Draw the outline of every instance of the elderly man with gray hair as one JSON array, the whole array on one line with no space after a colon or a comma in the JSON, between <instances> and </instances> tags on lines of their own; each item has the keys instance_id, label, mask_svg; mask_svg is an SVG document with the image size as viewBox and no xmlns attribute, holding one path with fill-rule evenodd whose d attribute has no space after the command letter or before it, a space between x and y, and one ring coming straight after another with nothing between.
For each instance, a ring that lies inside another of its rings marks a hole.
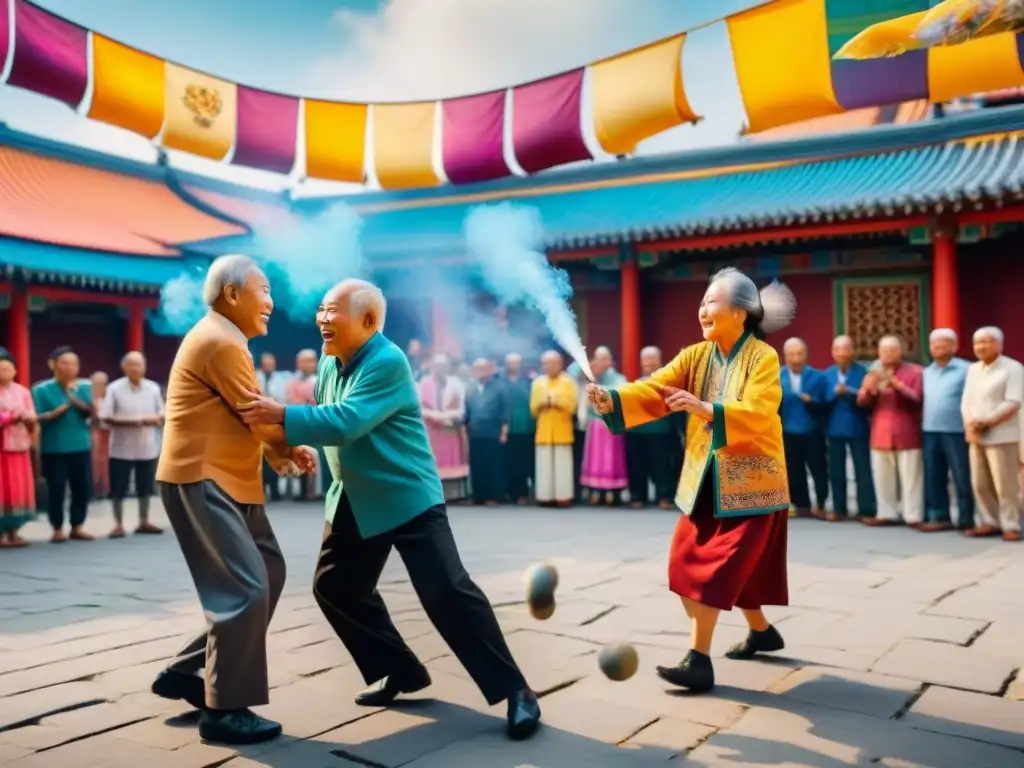
<instances>
[{"instance_id":1,"label":"elderly man with gray hair","mask_svg":"<svg viewBox=\"0 0 1024 768\"><path fill-rule=\"evenodd\" d=\"M1002 536L1005 541L1019 541L1021 537L1018 464L1021 433L1019 413L1024 397L1024 367L1017 361L1003 355L1003 335L1000 329L993 327L982 327L975 332L973 340L977 362L971 364L967 374L962 403L962 412L970 454L971 474L979 525L966 533L973 537Z\"/></svg>"}]
</instances>

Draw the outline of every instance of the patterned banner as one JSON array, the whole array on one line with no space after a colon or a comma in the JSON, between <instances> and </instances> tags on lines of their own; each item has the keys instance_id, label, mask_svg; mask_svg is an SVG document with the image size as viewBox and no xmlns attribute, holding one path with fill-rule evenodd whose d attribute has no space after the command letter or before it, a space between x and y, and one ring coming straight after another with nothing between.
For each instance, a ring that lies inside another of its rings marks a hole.
<instances>
[{"instance_id":1,"label":"patterned banner","mask_svg":"<svg viewBox=\"0 0 1024 768\"><path fill-rule=\"evenodd\" d=\"M367 105L313 100L304 100L306 175L312 178L353 183L364 183L366 179L365 160L368 109Z\"/></svg>"},{"instance_id":2,"label":"patterned banner","mask_svg":"<svg viewBox=\"0 0 1024 768\"><path fill-rule=\"evenodd\" d=\"M234 84L167 62L165 74L165 100L166 120L162 140L163 146L215 160L224 160L234 143L237 122L237 88Z\"/></svg>"},{"instance_id":3,"label":"patterned banner","mask_svg":"<svg viewBox=\"0 0 1024 768\"><path fill-rule=\"evenodd\" d=\"M91 119L120 127L153 139L160 133L164 120L165 66L162 60L100 35L93 33L93 96L88 115Z\"/></svg>"},{"instance_id":4,"label":"patterned banner","mask_svg":"<svg viewBox=\"0 0 1024 768\"><path fill-rule=\"evenodd\" d=\"M434 168L434 143L437 106L436 102L373 105L373 131L374 165L377 178L383 189L405 189L436 186L440 181Z\"/></svg>"},{"instance_id":5,"label":"patterned banner","mask_svg":"<svg viewBox=\"0 0 1024 768\"><path fill-rule=\"evenodd\" d=\"M15 42L12 68L7 82L10 85L29 90L65 103L74 109L82 102L88 83L88 65L87 60L88 30L54 15L24 0L14 0Z\"/></svg>"},{"instance_id":6,"label":"patterned banner","mask_svg":"<svg viewBox=\"0 0 1024 768\"><path fill-rule=\"evenodd\" d=\"M581 125L581 95L584 70L580 69L568 73L515 88L512 96L513 143L516 160L527 173L534 173L563 164L592 159L592 155L584 142Z\"/></svg>"},{"instance_id":7,"label":"patterned banner","mask_svg":"<svg viewBox=\"0 0 1024 768\"><path fill-rule=\"evenodd\" d=\"M299 99L238 85L237 92L237 133L232 163L245 166L285 174L289 173L295 164L298 127Z\"/></svg>"},{"instance_id":8,"label":"patterned banner","mask_svg":"<svg viewBox=\"0 0 1024 768\"><path fill-rule=\"evenodd\" d=\"M639 142L686 122L695 122L699 119L690 106L683 85L681 58L686 35L678 36L593 65L590 71L595 132L599 143L606 152L617 155L632 153Z\"/></svg>"},{"instance_id":9,"label":"patterned banner","mask_svg":"<svg viewBox=\"0 0 1024 768\"><path fill-rule=\"evenodd\" d=\"M455 184L467 184L492 180L508 176L511 172L504 159L504 135L506 90L443 102L442 154L444 170L449 181Z\"/></svg>"}]
</instances>

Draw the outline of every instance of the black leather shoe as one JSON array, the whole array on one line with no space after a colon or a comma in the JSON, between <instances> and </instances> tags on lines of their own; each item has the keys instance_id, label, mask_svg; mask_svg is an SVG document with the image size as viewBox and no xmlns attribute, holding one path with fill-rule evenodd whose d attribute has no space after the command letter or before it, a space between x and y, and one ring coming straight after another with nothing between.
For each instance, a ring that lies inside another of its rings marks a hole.
<instances>
[{"instance_id":1,"label":"black leather shoe","mask_svg":"<svg viewBox=\"0 0 1024 768\"><path fill-rule=\"evenodd\" d=\"M714 689L715 681L713 667L710 657L702 653L691 649L680 663L674 667L657 666L656 671L660 678L673 685L687 689L694 693L702 693Z\"/></svg>"},{"instance_id":2,"label":"black leather shoe","mask_svg":"<svg viewBox=\"0 0 1024 768\"><path fill-rule=\"evenodd\" d=\"M725 653L726 658L744 660L753 658L758 653L774 652L784 649L785 645L783 638L774 625L765 630L761 631L750 630L745 640L733 646Z\"/></svg>"},{"instance_id":3,"label":"black leather shoe","mask_svg":"<svg viewBox=\"0 0 1024 768\"><path fill-rule=\"evenodd\" d=\"M510 739L518 741L530 738L538 729L540 724L541 712L536 694L532 690L524 689L514 694L508 699L507 722L507 732Z\"/></svg>"},{"instance_id":4,"label":"black leather shoe","mask_svg":"<svg viewBox=\"0 0 1024 768\"><path fill-rule=\"evenodd\" d=\"M357 705L371 707L382 707L387 706L393 702L399 694L406 694L415 693L426 688L431 685L432 681L425 667L421 667L416 673L402 677L392 675L383 678L356 695L354 700Z\"/></svg>"},{"instance_id":5,"label":"black leather shoe","mask_svg":"<svg viewBox=\"0 0 1024 768\"><path fill-rule=\"evenodd\" d=\"M159 673L151 687L151 692L159 697L171 700L183 700L197 709L203 709L205 705L205 687L204 682L200 677L168 669Z\"/></svg>"},{"instance_id":6,"label":"black leather shoe","mask_svg":"<svg viewBox=\"0 0 1024 768\"><path fill-rule=\"evenodd\" d=\"M282 726L278 723L259 716L248 709L230 710L207 710L202 711L198 725L199 734L203 740L231 745L245 745L261 743L278 737L282 732Z\"/></svg>"}]
</instances>

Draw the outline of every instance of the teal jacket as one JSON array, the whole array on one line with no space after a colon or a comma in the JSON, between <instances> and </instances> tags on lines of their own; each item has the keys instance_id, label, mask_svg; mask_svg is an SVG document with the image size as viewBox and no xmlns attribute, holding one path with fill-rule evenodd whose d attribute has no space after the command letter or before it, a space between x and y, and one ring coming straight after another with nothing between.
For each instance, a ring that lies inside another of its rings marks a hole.
<instances>
[{"instance_id":1,"label":"teal jacket","mask_svg":"<svg viewBox=\"0 0 1024 768\"><path fill-rule=\"evenodd\" d=\"M332 478L326 501L326 519L332 522L343 490L348 497L361 536L365 539L391 531L436 506L445 504L442 486L421 415L418 395L406 355L378 332L359 350L345 367L337 358L325 355L320 360L316 390L317 406L295 405L286 407L284 425L286 439L290 445L324 445Z\"/></svg>"}]
</instances>

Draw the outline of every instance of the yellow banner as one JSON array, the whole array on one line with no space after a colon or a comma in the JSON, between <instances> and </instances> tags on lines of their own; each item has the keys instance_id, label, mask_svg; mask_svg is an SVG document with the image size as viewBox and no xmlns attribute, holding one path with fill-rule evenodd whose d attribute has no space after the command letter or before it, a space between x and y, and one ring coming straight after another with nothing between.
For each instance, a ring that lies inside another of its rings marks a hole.
<instances>
[{"instance_id":1,"label":"yellow banner","mask_svg":"<svg viewBox=\"0 0 1024 768\"><path fill-rule=\"evenodd\" d=\"M727 23L739 86L751 133L843 111L837 102L832 82L824 0L778 0L773 3L729 17Z\"/></svg>"},{"instance_id":2,"label":"yellow banner","mask_svg":"<svg viewBox=\"0 0 1024 768\"><path fill-rule=\"evenodd\" d=\"M361 104L305 100L305 133L306 175L311 178L344 182L363 183L365 179L366 130L368 111L367 105Z\"/></svg>"},{"instance_id":3,"label":"yellow banner","mask_svg":"<svg viewBox=\"0 0 1024 768\"><path fill-rule=\"evenodd\" d=\"M237 85L167 62L165 72L165 100L166 120L162 141L164 146L215 160L224 160L234 144L237 121Z\"/></svg>"},{"instance_id":4,"label":"yellow banner","mask_svg":"<svg viewBox=\"0 0 1024 768\"><path fill-rule=\"evenodd\" d=\"M120 127L152 139L159 133L164 121L165 66L162 60L93 32L93 97L88 115L90 119Z\"/></svg>"},{"instance_id":5,"label":"yellow banner","mask_svg":"<svg viewBox=\"0 0 1024 768\"><path fill-rule=\"evenodd\" d=\"M423 103L373 105L373 144L374 166L377 178L383 189L405 189L435 186L440 181L434 169L434 142L437 107L436 101Z\"/></svg>"},{"instance_id":6,"label":"yellow banner","mask_svg":"<svg viewBox=\"0 0 1024 768\"><path fill-rule=\"evenodd\" d=\"M681 64L681 58L686 35L678 36L590 66L595 134L603 149L610 154L627 154L634 151L638 142L686 122L694 122L699 119L692 109L685 94Z\"/></svg>"},{"instance_id":7,"label":"yellow banner","mask_svg":"<svg viewBox=\"0 0 1024 768\"><path fill-rule=\"evenodd\" d=\"M1007 32L982 37L956 45L931 47L928 52L928 77L929 97L932 102L942 102L981 92L1024 86L1024 75L1019 58L1016 33Z\"/></svg>"}]
</instances>

